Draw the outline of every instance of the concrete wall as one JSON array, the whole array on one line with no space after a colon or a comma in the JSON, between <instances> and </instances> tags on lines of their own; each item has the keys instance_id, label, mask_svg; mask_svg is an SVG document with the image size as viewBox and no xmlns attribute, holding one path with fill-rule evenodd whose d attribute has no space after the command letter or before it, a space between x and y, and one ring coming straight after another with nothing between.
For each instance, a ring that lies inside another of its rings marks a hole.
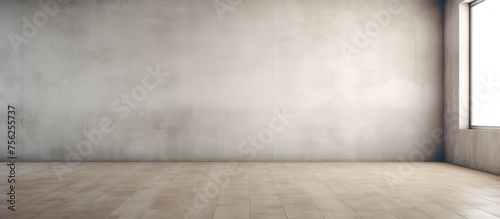
<instances>
[{"instance_id":1,"label":"concrete wall","mask_svg":"<svg viewBox=\"0 0 500 219\"><path fill-rule=\"evenodd\" d=\"M442 144L439 133L443 127L443 31L442 4L432 0L244 0L240 1L184 0L110 0L106 1L88 0L59 1L53 5L41 6L38 1L1 0L0 5L0 70L1 74L0 97L0 133L3 143L6 137L6 104L13 104L17 109L17 124L18 154L21 160L32 161L117 161L140 160L208 161L247 160L284 161L358 161L441 160ZM2 146L0 159L4 159L7 150Z\"/></svg>"},{"instance_id":2,"label":"concrete wall","mask_svg":"<svg viewBox=\"0 0 500 219\"><path fill-rule=\"evenodd\" d=\"M445 19L445 105L446 153L445 160L451 163L493 173L500 174L500 131L469 129L469 24L469 13L467 1L459 0L449 0L446 2Z\"/></svg>"}]
</instances>

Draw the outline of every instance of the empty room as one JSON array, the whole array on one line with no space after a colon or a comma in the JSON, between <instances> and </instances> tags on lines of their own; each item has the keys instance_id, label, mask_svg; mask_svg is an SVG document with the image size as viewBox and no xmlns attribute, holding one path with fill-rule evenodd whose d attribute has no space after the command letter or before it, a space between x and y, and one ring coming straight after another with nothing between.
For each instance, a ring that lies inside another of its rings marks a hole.
<instances>
[{"instance_id":1,"label":"empty room","mask_svg":"<svg viewBox=\"0 0 500 219\"><path fill-rule=\"evenodd\" d=\"M197 219L442 218L500 219L500 0L0 0L0 204L0 218L11 219Z\"/></svg>"}]
</instances>

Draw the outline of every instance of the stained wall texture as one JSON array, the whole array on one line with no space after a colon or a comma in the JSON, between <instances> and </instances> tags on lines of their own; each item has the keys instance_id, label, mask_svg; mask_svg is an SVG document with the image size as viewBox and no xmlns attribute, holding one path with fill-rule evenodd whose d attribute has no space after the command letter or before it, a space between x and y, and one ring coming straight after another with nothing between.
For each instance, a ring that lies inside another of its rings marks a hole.
<instances>
[{"instance_id":1,"label":"stained wall texture","mask_svg":"<svg viewBox=\"0 0 500 219\"><path fill-rule=\"evenodd\" d=\"M450 0L446 2L445 21L445 101L446 152L445 160L451 163L497 174L500 174L500 132L493 130L486 130L470 129L468 124L469 114L469 70L469 61L468 57L469 51L469 40L468 36L469 26L469 14L467 1L459 0Z\"/></svg>"},{"instance_id":2,"label":"stained wall texture","mask_svg":"<svg viewBox=\"0 0 500 219\"><path fill-rule=\"evenodd\" d=\"M434 161L442 160L443 97L443 4L433 0L202 0L195 1L181 0L63 0L59 1L33 0L1 0L0 5L0 104L0 135L3 141L7 138L6 111L8 103L17 109L17 133L19 159L29 161L223 161L237 160L278 161ZM2 160L7 148L1 147Z\"/></svg>"}]
</instances>

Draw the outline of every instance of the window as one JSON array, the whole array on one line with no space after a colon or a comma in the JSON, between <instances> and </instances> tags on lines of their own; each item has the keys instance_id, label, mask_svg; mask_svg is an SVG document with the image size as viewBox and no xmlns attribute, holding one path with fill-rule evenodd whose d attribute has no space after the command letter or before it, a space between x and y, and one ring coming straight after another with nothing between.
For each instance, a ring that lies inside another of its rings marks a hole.
<instances>
[{"instance_id":1,"label":"window","mask_svg":"<svg viewBox=\"0 0 500 219\"><path fill-rule=\"evenodd\" d=\"M470 123L472 128L500 128L500 0L479 0L471 3L470 14L470 34L471 51L470 64L470 77L471 119Z\"/></svg>"}]
</instances>

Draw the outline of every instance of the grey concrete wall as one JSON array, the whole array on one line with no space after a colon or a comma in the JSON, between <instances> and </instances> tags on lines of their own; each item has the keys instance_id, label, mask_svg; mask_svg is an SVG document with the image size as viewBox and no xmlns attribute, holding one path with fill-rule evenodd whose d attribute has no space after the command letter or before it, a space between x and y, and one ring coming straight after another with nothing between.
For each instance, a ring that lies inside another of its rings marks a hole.
<instances>
[{"instance_id":1,"label":"grey concrete wall","mask_svg":"<svg viewBox=\"0 0 500 219\"><path fill-rule=\"evenodd\" d=\"M467 1L459 0L450 0L446 2L445 21L445 111L445 130L446 128L445 161L451 163L493 173L500 174L500 131L469 129L469 38L469 14Z\"/></svg>"},{"instance_id":2,"label":"grey concrete wall","mask_svg":"<svg viewBox=\"0 0 500 219\"><path fill-rule=\"evenodd\" d=\"M241 0L200 0L196 1L178 0L110 0L106 1L88 0L58 1L48 6L41 6L40 1L1 0L0 5L0 70L1 74L0 97L0 134L3 143L6 137L6 104L12 104L17 108L18 122L17 133L19 158L28 161L126 161L130 160L215 161L240 160L291 161L402 161L441 160L442 142L439 137L443 127L443 40L442 4L432 0ZM6 151L2 146L0 159L4 159Z\"/></svg>"}]
</instances>

